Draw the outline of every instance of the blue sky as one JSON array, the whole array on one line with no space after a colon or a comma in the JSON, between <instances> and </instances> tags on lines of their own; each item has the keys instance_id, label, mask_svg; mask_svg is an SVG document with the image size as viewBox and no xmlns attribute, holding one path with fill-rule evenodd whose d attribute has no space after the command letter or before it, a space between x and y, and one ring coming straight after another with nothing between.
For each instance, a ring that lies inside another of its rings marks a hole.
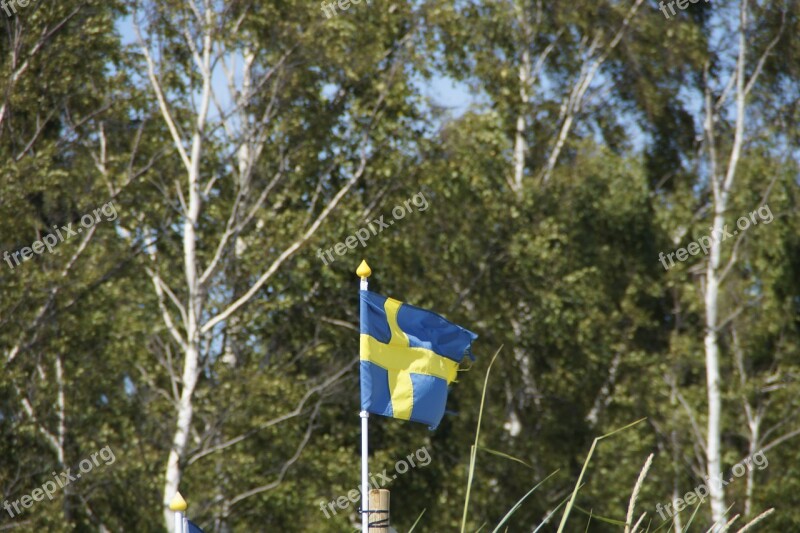
<instances>
[{"instance_id":1,"label":"blue sky","mask_svg":"<svg viewBox=\"0 0 800 533\"><path fill-rule=\"evenodd\" d=\"M474 95L470 89L464 84L445 76L438 75L429 80L420 80L418 87L423 95L437 105L449 109L452 116L457 117L463 114L471 104L476 102ZM124 17L117 22L117 28L120 33L123 44L134 44L137 40L129 17ZM217 90L218 96L222 97L227 94L225 82L221 75L216 75L214 81L214 85ZM141 76L147 76L142 71Z\"/></svg>"},{"instance_id":2,"label":"blue sky","mask_svg":"<svg viewBox=\"0 0 800 533\"><path fill-rule=\"evenodd\" d=\"M464 84L456 81L444 76L438 76L428 82L424 82L421 86L421 91L423 95L432 100L438 105L449 108L453 116L459 116L465 112L471 104L476 102L476 100L468 87Z\"/></svg>"}]
</instances>

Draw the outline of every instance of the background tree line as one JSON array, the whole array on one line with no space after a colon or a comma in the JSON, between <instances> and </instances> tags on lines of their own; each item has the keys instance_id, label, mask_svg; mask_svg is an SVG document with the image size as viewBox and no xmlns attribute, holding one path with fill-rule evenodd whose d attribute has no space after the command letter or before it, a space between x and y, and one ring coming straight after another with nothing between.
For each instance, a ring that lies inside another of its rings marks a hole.
<instances>
[{"instance_id":1,"label":"background tree line","mask_svg":"<svg viewBox=\"0 0 800 533\"><path fill-rule=\"evenodd\" d=\"M508 0L363 3L328 19L315 3L191 0L34 3L2 21L0 48L0 251L15 251L112 200L120 216L12 269L1 262L0 497L12 501L106 445L117 460L14 518L0 512L0 530L157 531L170 527L165 505L178 487L190 502L189 516L207 531L352 531L354 512L326 519L317 507L358 485L357 263L366 256L374 272L371 289L442 313L479 333L476 364L460 375L439 430L384 419L372 424L372 470L379 471L425 445L433 462L391 483L395 526L405 531L424 509L419 531L452 531L459 526L484 374L493 350L503 344L489 387L480 446L521 460L479 451L467 529L493 526L534 485L559 468L513 515L509 531L531 531L571 493L593 438L646 416L646 421L601 443L590 465L567 530L620 531L632 488L649 453L656 454L636 505L652 531L663 524L654 509L761 449L771 465L712 492L691 527L705 527L740 513L745 521L774 506L763 530L790 531L797 527L797 440L800 436L800 230L798 156L800 6L793 0L693 4L669 20L643 0L554 2ZM372 238L366 247L325 266L315 255L421 190L431 207ZM767 205L775 220L752 227L666 270L658 259ZM475 100L463 114L454 114L425 88L445 77L459 81ZM684 511L665 526L680 531L691 515Z\"/></svg>"}]
</instances>

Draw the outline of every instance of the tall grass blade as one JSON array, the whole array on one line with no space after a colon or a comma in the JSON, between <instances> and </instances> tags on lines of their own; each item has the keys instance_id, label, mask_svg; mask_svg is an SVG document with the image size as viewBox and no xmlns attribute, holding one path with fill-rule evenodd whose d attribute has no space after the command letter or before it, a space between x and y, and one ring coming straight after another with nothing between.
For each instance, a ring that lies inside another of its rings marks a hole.
<instances>
[{"instance_id":1,"label":"tall grass blade","mask_svg":"<svg viewBox=\"0 0 800 533\"><path fill-rule=\"evenodd\" d=\"M426 511L426 507L420 514L414 523L409 530L409 532L407 533L412 533L420 521L422 517Z\"/></svg>"},{"instance_id":2,"label":"tall grass blade","mask_svg":"<svg viewBox=\"0 0 800 533\"><path fill-rule=\"evenodd\" d=\"M735 504L734 502L726 509L722 519L725 520L729 513ZM714 522L711 527L707 531L707 533L712 533L720 524ZM687 526L684 530L684 532L688 532L688 523ZM726 524L722 524L722 528L726 526ZM702 500L698 505L698 506L703 503ZM738 515L735 516L738 518Z\"/></svg>"},{"instance_id":3,"label":"tall grass blade","mask_svg":"<svg viewBox=\"0 0 800 533\"><path fill-rule=\"evenodd\" d=\"M531 469L534 469L533 466L522 460L505 453L499 451L484 447L479 446L478 449L486 452L490 454L496 455L521 464Z\"/></svg>"},{"instance_id":4,"label":"tall grass blade","mask_svg":"<svg viewBox=\"0 0 800 533\"><path fill-rule=\"evenodd\" d=\"M594 514L592 510L587 510L582 508L577 504L573 506L575 510L577 510L591 517L596 520L613 525L618 526L624 526L626 521Z\"/></svg>"},{"instance_id":5,"label":"tall grass blade","mask_svg":"<svg viewBox=\"0 0 800 533\"><path fill-rule=\"evenodd\" d=\"M682 532L688 532L689 528L689 527L696 517L702 504L704 500L701 500L694 508L694 510L692 514L689 519L688 523L686 525L682 530L684 531Z\"/></svg>"},{"instance_id":6,"label":"tall grass blade","mask_svg":"<svg viewBox=\"0 0 800 533\"><path fill-rule=\"evenodd\" d=\"M564 529L567 520L572 508L584 475L594 451L599 441L609 437L617 433L630 428L640 423L646 419L645 417L623 427L615 430L609 433L596 438L594 440L577 481L571 497L565 509L557 532L562 533Z\"/></svg>"},{"instance_id":7,"label":"tall grass blade","mask_svg":"<svg viewBox=\"0 0 800 533\"><path fill-rule=\"evenodd\" d=\"M516 511L521 506L525 499L547 480L558 472L558 469L552 473L544 478L531 489L521 498L517 501L515 505L509 510L493 531L493 533L497 533L499 530L505 523Z\"/></svg>"},{"instance_id":8,"label":"tall grass blade","mask_svg":"<svg viewBox=\"0 0 800 533\"><path fill-rule=\"evenodd\" d=\"M471 446L470 461L468 476L468 484L466 492L464 508L462 518L461 529L461 533L465 532L469 503L472 482L474 475L476 453L478 446L480 430L488 382L491 368L503 347L502 344L495 353L491 360L486 373L482 394L478 420L474 444Z\"/></svg>"},{"instance_id":9,"label":"tall grass blade","mask_svg":"<svg viewBox=\"0 0 800 533\"><path fill-rule=\"evenodd\" d=\"M569 497L565 497L553 510L549 512L542 522L536 528L532 533L537 533L544 525L548 523L550 519L567 501Z\"/></svg>"}]
</instances>

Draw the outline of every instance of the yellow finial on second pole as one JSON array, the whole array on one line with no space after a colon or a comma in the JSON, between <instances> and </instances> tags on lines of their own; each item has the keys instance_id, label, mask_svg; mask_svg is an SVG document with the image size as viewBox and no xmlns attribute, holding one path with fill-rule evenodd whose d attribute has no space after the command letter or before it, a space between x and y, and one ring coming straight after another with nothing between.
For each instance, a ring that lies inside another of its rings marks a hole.
<instances>
[{"instance_id":1,"label":"yellow finial on second pole","mask_svg":"<svg viewBox=\"0 0 800 533\"><path fill-rule=\"evenodd\" d=\"M363 279L368 278L372 273L371 269L367 263L366 260L362 260L356 271L356 274Z\"/></svg>"},{"instance_id":2,"label":"yellow finial on second pole","mask_svg":"<svg viewBox=\"0 0 800 533\"><path fill-rule=\"evenodd\" d=\"M188 506L187 503L180 493L181 492L176 492L175 496L174 496L169 505L169 509L174 512L182 512L186 510Z\"/></svg>"}]
</instances>

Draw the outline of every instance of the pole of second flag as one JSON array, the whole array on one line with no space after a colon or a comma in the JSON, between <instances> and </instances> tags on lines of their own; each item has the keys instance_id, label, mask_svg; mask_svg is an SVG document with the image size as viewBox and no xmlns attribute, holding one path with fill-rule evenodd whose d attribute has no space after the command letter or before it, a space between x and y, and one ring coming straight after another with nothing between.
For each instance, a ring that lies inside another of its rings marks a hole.
<instances>
[{"instance_id":1,"label":"pole of second flag","mask_svg":"<svg viewBox=\"0 0 800 533\"><path fill-rule=\"evenodd\" d=\"M169 505L170 510L174 512L174 533L184 533L186 532L184 516L183 512L187 509L188 506L185 500L179 492L176 493Z\"/></svg>"},{"instance_id":2,"label":"pole of second flag","mask_svg":"<svg viewBox=\"0 0 800 533\"><path fill-rule=\"evenodd\" d=\"M368 467L368 421L369 415L367 411L360 411L362 436L361 485L361 506L362 530L364 533L368 532L369 516L368 511L369 503Z\"/></svg>"},{"instance_id":3,"label":"pole of second flag","mask_svg":"<svg viewBox=\"0 0 800 533\"><path fill-rule=\"evenodd\" d=\"M361 426L361 511L362 533L367 533L369 528L369 516L367 512L369 507L368 462L368 423L369 413L365 410L360 410ZM368 290L368 278L371 274L371 269L363 259L356 272L360 279L360 291L364 291Z\"/></svg>"}]
</instances>

